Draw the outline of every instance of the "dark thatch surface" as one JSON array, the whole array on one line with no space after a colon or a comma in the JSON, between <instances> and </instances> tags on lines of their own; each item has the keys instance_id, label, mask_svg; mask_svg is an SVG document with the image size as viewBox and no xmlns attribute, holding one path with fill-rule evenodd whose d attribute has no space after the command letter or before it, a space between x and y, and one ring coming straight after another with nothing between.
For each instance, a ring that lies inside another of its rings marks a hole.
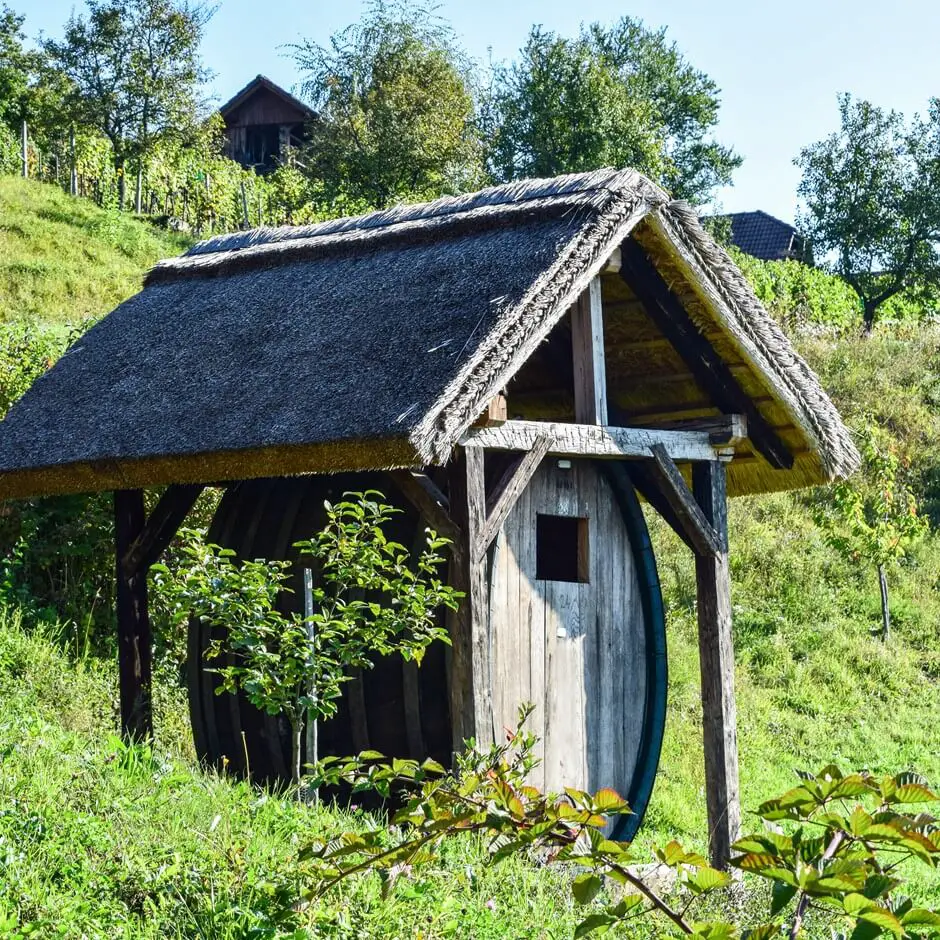
<instances>
[{"instance_id":1,"label":"dark thatch surface","mask_svg":"<svg viewBox=\"0 0 940 940\"><path fill-rule=\"evenodd\" d=\"M662 192L633 171L598 172L494 188L480 193L309 227L251 232L214 238L153 269L145 289L88 332L0 423L0 496L264 475L441 462L489 398L515 373L625 237L646 216L661 218L663 244L695 254L695 265L710 265L716 320L726 319L746 348L754 328L771 343L750 350L755 370L775 389L805 433L821 479L850 472L857 457L837 414L812 376L720 252L682 206L670 206Z\"/></svg>"}]
</instances>

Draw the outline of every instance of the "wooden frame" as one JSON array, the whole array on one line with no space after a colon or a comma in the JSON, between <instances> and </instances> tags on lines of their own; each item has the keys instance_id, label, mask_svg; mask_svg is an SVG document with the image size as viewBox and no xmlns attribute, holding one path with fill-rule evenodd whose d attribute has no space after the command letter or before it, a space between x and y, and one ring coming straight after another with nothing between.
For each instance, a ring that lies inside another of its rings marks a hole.
<instances>
[{"instance_id":1,"label":"wooden frame","mask_svg":"<svg viewBox=\"0 0 940 940\"><path fill-rule=\"evenodd\" d=\"M680 355L696 382L712 399L717 407L725 412L741 414L746 417L751 441L756 450L776 469L788 469L793 466L794 456L737 381L729 368L702 335L678 298L673 294L640 245L632 238L627 238L621 245L621 265L620 275L642 303L647 314Z\"/></svg>"},{"instance_id":2,"label":"wooden frame","mask_svg":"<svg viewBox=\"0 0 940 940\"><path fill-rule=\"evenodd\" d=\"M510 420L501 425L468 430L460 440L464 448L477 447L486 449L528 451L532 449L539 438L548 435L552 440L548 453L558 456L602 458L602 459L651 458L653 445L662 445L670 458L677 462L716 460L716 446L713 442L713 430L665 430L642 428L631 428L516 420ZM737 440L730 438L718 446L733 447Z\"/></svg>"}]
</instances>

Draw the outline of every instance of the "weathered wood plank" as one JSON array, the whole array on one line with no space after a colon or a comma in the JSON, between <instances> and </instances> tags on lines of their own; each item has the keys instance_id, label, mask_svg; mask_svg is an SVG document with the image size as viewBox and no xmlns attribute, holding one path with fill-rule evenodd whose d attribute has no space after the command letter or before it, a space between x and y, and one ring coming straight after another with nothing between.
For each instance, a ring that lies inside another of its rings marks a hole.
<instances>
[{"instance_id":1,"label":"weathered wood plank","mask_svg":"<svg viewBox=\"0 0 940 940\"><path fill-rule=\"evenodd\" d=\"M448 512L448 500L434 483L426 474L409 470L392 470L388 473L397 488L437 533L455 543L461 538L460 530Z\"/></svg>"},{"instance_id":2,"label":"weathered wood plank","mask_svg":"<svg viewBox=\"0 0 940 940\"><path fill-rule=\"evenodd\" d=\"M550 435L540 435L535 441L532 448L523 456L511 478L499 494L492 508L488 509L479 542L474 546L473 551L477 558L484 555L519 497L531 480L539 465L546 455L552 443Z\"/></svg>"},{"instance_id":3,"label":"weathered wood plank","mask_svg":"<svg viewBox=\"0 0 940 940\"><path fill-rule=\"evenodd\" d=\"M508 417L508 405L506 395L501 392L492 398L482 413L473 423L473 427L486 426L501 423L506 421Z\"/></svg>"},{"instance_id":4,"label":"weathered wood plank","mask_svg":"<svg viewBox=\"0 0 940 940\"><path fill-rule=\"evenodd\" d=\"M695 496L707 520L721 537L724 549L715 556L696 556L699 640L706 788L711 862L717 867L726 867L731 855L731 846L739 835L741 816L739 792L730 577L727 543L727 505L725 466L716 461L693 466L693 488Z\"/></svg>"},{"instance_id":5,"label":"weathered wood plank","mask_svg":"<svg viewBox=\"0 0 940 940\"><path fill-rule=\"evenodd\" d=\"M666 420L648 424L647 427L664 430L679 430L702 431L708 432L712 446L717 447L733 446L742 442L747 439L747 427L746 418L742 415L724 415L716 417L698 417Z\"/></svg>"},{"instance_id":6,"label":"weathered wood plank","mask_svg":"<svg viewBox=\"0 0 940 940\"><path fill-rule=\"evenodd\" d=\"M134 540L122 560L123 571L126 577L131 577L142 571L144 574L168 546L204 488L203 484L171 484L165 491L147 519L140 533Z\"/></svg>"},{"instance_id":7,"label":"weathered wood plank","mask_svg":"<svg viewBox=\"0 0 940 940\"><path fill-rule=\"evenodd\" d=\"M153 729L151 688L152 664L152 637L149 619L146 570L138 572L129 577L125 574L123 560L145 527L145 511L143 490L136 489L114 491L116 565L117 587L116 593L121 727L122 738L126 741L144 741L152 739Z\"/></svg>"},{"instance_id":8,"label":"weathered wood plank","mask_svg":"<svg viewBox=\"0 0 940 940\"><path fill-rule=\"evenodd\" d=\"M572 347L576 422L585 424L607 425L607 398L602 299L600 278L595 277L571 309Z\"/></svg>"},{"instance_id":9,"label":"weathered wood plank","mask_svg":"<svg viewBox=\"0 0 940 940\"><path fill-rule=\"evenodd\" d=\"M531 450L540 436L551 435L552 443L548 453L563 456L584 456L598 458L649 458L653 445L662 444L672 459L678 461L710 461L716 458L709 431L686 431L596 426L550 422L511 420L502 425L472 430L465 433L460 443L495 450Z\"/></svg>"},{"instance_id":10,"label":"weathered wood plank","mask_svg":"<svg viewBox=\"0 0 940 940\"><path fill-rule=\"evenodd\" d=\"M463 536L454 545L451 585L465 594L456 613L447 619L452 641L450 688L454 748L459 749L466 738L474 737L484 748L494 740L488 626L487 557L475 559L472 547L479 543L485 521L484 450L478 447L468 445L450 465L450 512Z\"/></svg>"},{"instance_id":11,"label":"weathered wood plank","mask_svg":"<svg viewBox=\"0 0 940 940\"><path fill-rule=\"evenodd\" d=\"M652 447L652 459L649 465L652 477L675 514L675 520L682 529L698 555L715 556L728 548L720 535L709 522L678 469L662 445L657 444Z\"/></svg>"},{"instance_id":12,"label":"weathered wood plank","mask_svg":"<svg viewBox=\"0 0 940 940\"><path fill-rule=\"evenodd\" d=\"M626 238L621 247L622 264L620 275L642 301L649 316L672 343L703 390L711 396L716 406L726 413L744 414L747 419L750 437L755 447L775 469L789 469L793 463L793 455L760 412L750 397L746 394L730 369L701 334L678 298L673 294L640 245L632 238Z\"/></svg>"}]
</instances>

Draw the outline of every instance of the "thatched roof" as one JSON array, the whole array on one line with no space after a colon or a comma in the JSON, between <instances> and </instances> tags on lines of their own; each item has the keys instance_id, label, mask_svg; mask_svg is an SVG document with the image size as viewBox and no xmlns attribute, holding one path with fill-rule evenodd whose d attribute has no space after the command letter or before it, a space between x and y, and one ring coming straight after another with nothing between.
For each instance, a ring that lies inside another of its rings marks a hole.
<instances>
[{"instance_id":1,"label":"thatched roof","mask_svg":"<svg viewBox=\"0 0 940 940\"><path fill-rule=\"evenodd\" d=\"M635 172L610 170L496 187L474 194L310 226L240 233L213 238L153 268L141 293L124 303L82 337L0 422L0 497L446 462L461 435L496 392L505 387L561 323L568 308L628 235L637 239L707 338L732 366L764 415L775 422L796 457L790 470L772 470L761 457L744 453L730 465L731 492L778 489L828 480L851 472L858 460L849 435L818 381L759 303L729 258L705 233L692 212ZM663 411L671 411L666 391L683 383L652 375L646 386L663 390ZM623 413L630 415L631 396L624 391Z\"/></svg>"}]
</instances>

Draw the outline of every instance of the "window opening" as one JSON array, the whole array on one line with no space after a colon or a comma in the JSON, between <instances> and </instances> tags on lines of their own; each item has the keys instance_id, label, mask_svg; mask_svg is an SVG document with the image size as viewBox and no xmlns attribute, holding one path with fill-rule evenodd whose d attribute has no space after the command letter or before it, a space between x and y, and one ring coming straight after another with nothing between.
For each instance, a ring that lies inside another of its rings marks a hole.
<instances>
[{"instance_id":1,"label":"window opening","mask_svg":"<svg viewBox=\"0 0 940 940\"><path fill-rule=\"evenodd\" d=\"M589 583L589 555L588 518L581 517L538 514L536 521L536 579L543 580L582 583Z\"/></svg>"}]
</instances>

